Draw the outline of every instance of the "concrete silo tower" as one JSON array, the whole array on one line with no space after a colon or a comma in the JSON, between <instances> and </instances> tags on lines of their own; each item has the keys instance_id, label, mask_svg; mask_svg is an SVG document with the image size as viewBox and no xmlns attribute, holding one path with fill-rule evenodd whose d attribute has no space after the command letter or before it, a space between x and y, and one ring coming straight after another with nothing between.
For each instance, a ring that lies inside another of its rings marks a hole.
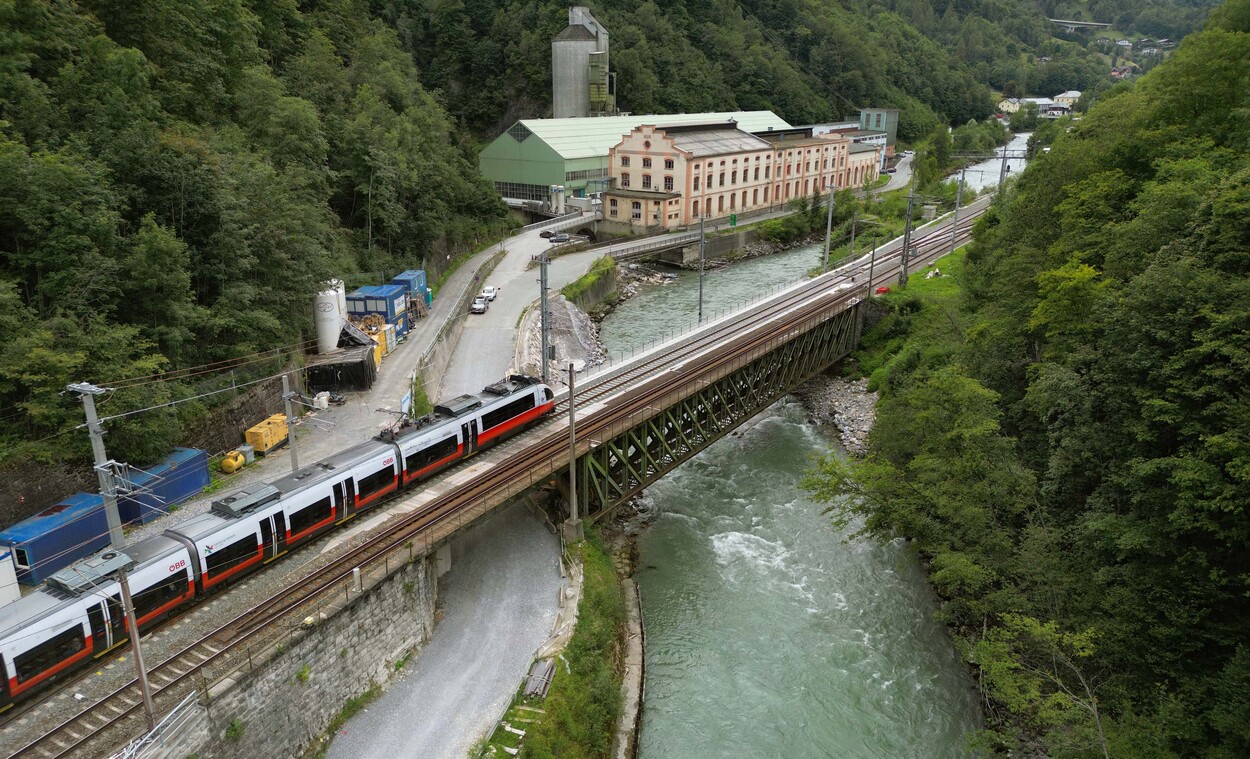
<instances>
[{"instance_id":1,"label":"concrete silo tower","mask_svg":"<svg viewBox=\"0 0 1250 759\"><path fill-rule=\"evenodd\" d=\"M608 70L609 32L594 18L587 7L578 6L569 9L569 25L552 40L553 114L556 118L612 115L616 114L615 95L615 75Z\"/></svg>"}]
</instances>

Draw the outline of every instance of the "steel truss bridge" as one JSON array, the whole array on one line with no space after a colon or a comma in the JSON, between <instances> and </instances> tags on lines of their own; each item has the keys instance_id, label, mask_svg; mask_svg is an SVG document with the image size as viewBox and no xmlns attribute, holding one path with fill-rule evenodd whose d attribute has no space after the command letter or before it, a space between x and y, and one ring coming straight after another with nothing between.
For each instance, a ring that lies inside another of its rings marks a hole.
<instances>
[{"instance_id":1,"label":"steel truss bridge","mask_svg":"<svg viewBox=\"0 0 1250 759\"><path fill-rule=\"evenodd\" d=\"M930 262L970 239L972 225L988 206L988 197L961 209L958 228L952 230L949 215L914 231L906 262L898 239L823 275L787 286L740 310L705 320L662 344L580 380L576 394L576 486L580 512L598 519L812 376L849 354L859 341L868 297L877 287L896 283L904 271ZM553 485L569 493L568 395L563 394L552 417L539 428L478 456L420 490L397 498L384 508L390 519L367 535L354 537L343 550L326 555L311 547L284 560L305 562L296 581L162 661L148 662L156 711L164 713L195 697L206 703L210 694L282 650L317 612L340 607L403 563L432 551L497 508L539 488ZM111 693L85 705L80 713L22 746L15 738L8 746L19 757L105 756L145 732L137 680Z\"/></svg>"}]
</instances>

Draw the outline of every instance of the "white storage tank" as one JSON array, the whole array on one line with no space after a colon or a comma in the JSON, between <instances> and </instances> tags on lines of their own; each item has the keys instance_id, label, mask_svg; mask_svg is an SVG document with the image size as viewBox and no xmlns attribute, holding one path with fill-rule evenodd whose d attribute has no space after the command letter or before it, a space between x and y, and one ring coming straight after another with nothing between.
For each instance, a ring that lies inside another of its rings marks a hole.
<instances>
[{"instance_id":1,"label":"white storage tank","mask_svg":"<svg viewBox=\"0 0 1250 759\"><path fill-rule=\"evenodd\" d=\"M317 343L318 353L325 354L336 350L342 326L342 320L340 316L338 294L337 290L325 290L317 294L314 304L314 318L317 337Z\"/></svg>"},{"instance_id":2,"label":"white storage tank","mask_svg":"<svg viewBox=\"0 0 1250 759\"><path fill-rule=\"evenodd\" d=\"M344 282L340 279L334 279L329 282L330 287L336 291L337 295L337 300L338 312L340 320L340 326L347 321L347 317L348 313L346 295Z\"/></svg>"}]
</instances>

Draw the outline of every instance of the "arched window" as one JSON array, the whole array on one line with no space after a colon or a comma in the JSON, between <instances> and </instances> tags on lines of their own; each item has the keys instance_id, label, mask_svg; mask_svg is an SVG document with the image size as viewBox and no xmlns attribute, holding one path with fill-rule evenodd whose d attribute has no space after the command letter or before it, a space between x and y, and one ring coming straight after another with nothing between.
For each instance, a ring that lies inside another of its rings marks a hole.
<instances>
[{"instance_id":1,"label":"arched window","mask_svg":"<svg viewBox=\"0 0 1250 759\"><path fill-rule=\"evenodd\" d=\"M693 179L693 191L699 191L700 187L700 177L696 176Z\"/></svg>"},{"instance_id":2,"label":"arched window","mask_svg":"<svg viewBox=\"0 0 1250 759\"><path fill-rule=\"evenodd\" d=\"M699 215L700 203L697 199L692 202L692 215L697 218Z\"/></svg>"},{"instance_id":3,"label":"arched window","mask_svg":"<svg viewBox=\"0 0 1250 759\"><path fill-rule=\"evenodd\" d=\"M627 188L631 186L630 181L630 174L627 172L623 172L621 175L621 188Z\"/></svg>"}]
</instances>

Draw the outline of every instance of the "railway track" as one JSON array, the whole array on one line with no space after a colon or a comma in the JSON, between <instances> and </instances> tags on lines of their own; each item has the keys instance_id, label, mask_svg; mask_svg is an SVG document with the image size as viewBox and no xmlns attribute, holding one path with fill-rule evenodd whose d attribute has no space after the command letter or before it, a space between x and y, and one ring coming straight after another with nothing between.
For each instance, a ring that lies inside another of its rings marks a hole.
<instances>
[{"instance_id":1,"label":"railway track","mask_svg":"<svg viewBox=\"0 0 1250 759\"><path fill-rule=\"evenodd\" d=\"M868 265L866 255L830 273L794 285L643 354L625 365L602 373L577 394L578 408L586 408L617 395L615 402L578 421L579 437L591 438L622 421L646 412L654 397L686 388L694 379L713 374L795 331L794 325L859 301L879 284L893 280L901 268L901 245L878 250L871 283L861 279ZM561 411L568 414L567 396L558 400L556 412L520 445L508 445L483 475L432 498L422 509L384 526L355 547L301 579L297 587L282 590L149 670L154 700L168 706L191 690L187 682L213 665L230 664L230 656L242 660L244 648L259 645L261 638L284 619L293 628L305 608L351 581L355 568L372 568L412 540L498 494L510 497L513 484L524 481L527 490L535 462L567 460L567 440ZM116 723L139 718L143 707L137 681L131 681L16 752L15 757L69 757ZM949 250L951 240L949 228L940 228L914 239L911 265L918 268ZM971 208L959 224L956 245L970 238L972 225L986 208ZM699 353L705 354L700 365L687 371L659 371ZM420 490L396 500L421 497Z\"/></svg>"}]
</instances>

